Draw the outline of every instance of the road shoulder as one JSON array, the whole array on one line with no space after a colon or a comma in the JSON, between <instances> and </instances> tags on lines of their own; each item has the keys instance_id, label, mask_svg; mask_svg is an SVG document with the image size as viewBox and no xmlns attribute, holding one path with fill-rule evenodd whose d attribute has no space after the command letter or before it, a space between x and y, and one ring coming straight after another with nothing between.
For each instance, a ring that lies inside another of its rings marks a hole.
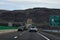
<instances>
[{"instance_id":1,"label":"road shoulder","mask_svg":"<svg viewBox=\"0 0 60 40\"><path fill-rule=\"evenodd\" d=\"M13 32L17 31L17 29L10 29L8 30L0 30L0 34L6 33Z\"/></svg>"},{"instance_id":2,"label":"road shoulder","mask_svg":"<svg viewBox=\"0 0 60 40\"><path fill-rule=\"evenodd\" d=\"M43 32L38 32L45 36L49 38L51 40L60 40L60 37L50 34Z\"/></svg>"}]
</instances>

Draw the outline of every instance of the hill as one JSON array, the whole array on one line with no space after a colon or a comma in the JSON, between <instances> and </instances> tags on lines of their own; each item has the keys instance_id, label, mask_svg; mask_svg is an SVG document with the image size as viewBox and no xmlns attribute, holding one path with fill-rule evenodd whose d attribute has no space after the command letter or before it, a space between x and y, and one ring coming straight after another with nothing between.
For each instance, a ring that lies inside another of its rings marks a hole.
<instances>
[{"instance_id":1,"label":"hill","mask_svg":"<svg viewBox=\"0 0 60 40\"><path fill-rule=\"evenodd\" d=\"M34 23L49 23L49 16L52 15L60 15L60 9L55 9L43 8L30 8L32 9L20 10L14 10L12 11L0 10L0 21L8 21L21 22L26 22L27 18L31 18L32 19Z\"/></svg>"}]
</instances>

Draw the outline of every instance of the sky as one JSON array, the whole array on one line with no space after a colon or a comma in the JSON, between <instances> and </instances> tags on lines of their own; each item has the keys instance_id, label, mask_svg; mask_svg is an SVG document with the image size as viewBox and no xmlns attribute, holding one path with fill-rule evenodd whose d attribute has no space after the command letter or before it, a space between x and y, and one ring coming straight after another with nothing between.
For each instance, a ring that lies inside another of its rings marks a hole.
<instances>
[{"instance_id":1,"label":"sky","mask_svg":"<svg viewBox=\"0 0 60 40\"><path fill-rule=\"evenodd\" d=\"M0 9L11 10L19 10L23 9L21 10L25 9L37 7L41 7L52 8L60 9L60 0L0 0Z\"/></svg>"}]
</instances>

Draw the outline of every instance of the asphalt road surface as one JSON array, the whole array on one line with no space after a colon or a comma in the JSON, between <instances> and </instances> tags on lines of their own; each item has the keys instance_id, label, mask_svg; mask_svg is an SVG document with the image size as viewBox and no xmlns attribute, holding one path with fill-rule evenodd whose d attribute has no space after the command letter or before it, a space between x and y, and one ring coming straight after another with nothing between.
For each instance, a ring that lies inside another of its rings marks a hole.
<instances>
[{"instance_id":1,"label":"asphalt road surface","mask_svg":"<svg viewBox=\"0 0 60 40\"><path fill-rule=\"evenodd\" d=\"M0 34L0 40L60 40L60 39L55 38L52 36L45 33L39 32L33 32L26 31L22 32L14 32L10 33ZM45 35L46 35L46 36L45 37Z\"/></svg>"}]
</instances>

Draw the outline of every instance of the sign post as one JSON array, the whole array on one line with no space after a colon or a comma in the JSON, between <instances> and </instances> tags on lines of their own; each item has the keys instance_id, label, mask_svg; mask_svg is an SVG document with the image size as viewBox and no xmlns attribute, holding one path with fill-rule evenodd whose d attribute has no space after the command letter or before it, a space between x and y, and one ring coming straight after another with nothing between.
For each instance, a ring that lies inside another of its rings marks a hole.
<instances>
[{"instance_id":1,"label":"sign post","mask_svg":"<svg viewBox=\"0 0 60 40\"><path fill-rule=\"evenodd\" d=\"M51 14L50 18L49 22L50 20L50 25L51 27L55 27L58 28L59 31L60 23L60 15L52 15Z\"/></svg>"}]
</instances>

